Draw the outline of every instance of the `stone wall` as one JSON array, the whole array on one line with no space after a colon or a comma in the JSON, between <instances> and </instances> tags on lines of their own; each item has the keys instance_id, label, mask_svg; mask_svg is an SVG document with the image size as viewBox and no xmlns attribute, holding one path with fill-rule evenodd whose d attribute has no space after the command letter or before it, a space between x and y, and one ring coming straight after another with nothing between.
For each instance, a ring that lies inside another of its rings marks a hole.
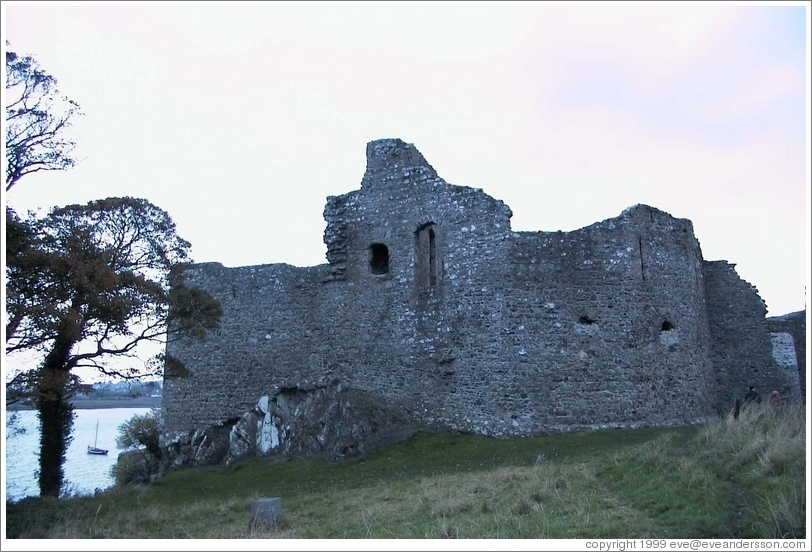
<instances>
[{"instance_id":1,"label":"stone wall","mask_svg":"<svg viewBox=\"0 0 812 552\"><path fill-rule=\"evenodd\" d=\"M777 363L790 369L796 367L798 372L800 393L804 404L806 404L806 311L800 311L780 316L767 318L767 325L772 335L774 346L774 356Z\"/></svg>"},{"instance_id":2,"label":"stone wall","mask_svg":"<svg viewBox=\"0 0 812 552\"><path fill-rule=\"evenodd\" d=\"M677 219L655 208L639 205L626 210L621 216L569 233L521 233L515 239L515 270L508 291L513 303L531 307L511 310L511 327L525 327L513 338L526 352L520 364L533 366L541 375L531 386L551 390L544 397L552 417L546 424L570 426L602 424L635 424L656 425L687 422L712 414L715 401L704 294L701 287L701 253L689 221Z\"/></svg>"},{"instance_id":3,"label":"stone wall","mask_svg":"<svg viewBox=\"0 0 812 552\"><path fill-rule=\"evenodd\" d=\"M740 278L735 271L735 264L724 261L705 261L704 265L705 285L708 302L713 360L722 407L728 408L737 397L741 397L752 384L762 395L776 389L791 401L799 401L801 397L797 368L779 364L774 357L772 337L766 317L766 306L754 287Z\"/></svg>"},{"instance_id":4,"label":"stone wall","mask_svg":"<svg viewBox=\"0 0 812 552\"><path fill-rule=\"evenodd\" d=\"M509 207L478 189L446 183L414 147L399 140L380 140L367 145L367 171L358 190L328 198L324 213L328 264L303 269L282 264L229 268L216 263L198 264L187 271L187 282L203 287L220 300L224 310L223 325L202 343L186 340L173 341L166 350L192 370L189 378L166 377L163 394L166 440L241 419L264 396L275 396L279 389L309 389L317 382L329 381L347 391L381 399L394 419L408 420L410 427L503 436L524 436L599 428L684 424L708 419L755 380L763 388L778 386L792 397L792 383L773 359L763 303L754 288L738 278L732 264L704 262L691 222L641 204L630 208L618 216L572 232L511 232Z\"/></svg>"}]
</instances>

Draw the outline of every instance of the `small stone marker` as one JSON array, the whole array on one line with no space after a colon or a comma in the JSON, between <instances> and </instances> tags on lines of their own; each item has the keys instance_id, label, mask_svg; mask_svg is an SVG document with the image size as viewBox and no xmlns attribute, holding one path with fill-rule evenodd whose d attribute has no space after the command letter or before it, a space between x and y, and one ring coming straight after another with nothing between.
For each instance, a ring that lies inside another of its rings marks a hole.
<instances>
[{"instance_id":1,"label":"small stone marker","mask_svg":"<svg viewBox=\"0 0 812 552\"><path fill-rule=\"evenodd\" d=\"M279 525L283 522L281 498L276 497L274 498L261 498L252 502L250 509L252 525Z\"/></svg>"}]
</instances>

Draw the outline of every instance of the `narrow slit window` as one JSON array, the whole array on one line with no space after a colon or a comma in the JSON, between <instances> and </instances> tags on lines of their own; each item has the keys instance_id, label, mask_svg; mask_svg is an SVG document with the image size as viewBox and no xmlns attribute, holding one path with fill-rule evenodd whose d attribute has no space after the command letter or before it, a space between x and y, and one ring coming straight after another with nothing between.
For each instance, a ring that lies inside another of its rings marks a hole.
<instances>
[{"instance_id":1,"label":"narrow slit window","mask_svg":"<svg viewBox=\"0 0 812 552\"><path fill-rule=\"evenodd\" d=\"M436 235L432 227L428 227L429 241L429 285L433 286L437 285L437 266Z\"/></svg>"},{"instance_id":2,"label":"narrow slit window","mask_svg":"<svg viewBox=\"0 0 812 552\"><path fill-rule=\"evenodd\" d=\"M389 271L389 253L388 248L386 245L379 243L373 243L370 247L370 267L372 274L387 274Z\"/></svg>"},{"instance_id":3,"label":"narrow slit window","mask_svg":"<svg viewBox=\"0 0 812 552\"><path fill-rule=\"evenodd\" d=\"M442 263L440 253L439 235L433 223L427 223L418 229L416 233L416 251L417 255L416 272L417 281L420 285L427 286L437 286L441 282L442 276Z\"/></svg>"}]
</instances>

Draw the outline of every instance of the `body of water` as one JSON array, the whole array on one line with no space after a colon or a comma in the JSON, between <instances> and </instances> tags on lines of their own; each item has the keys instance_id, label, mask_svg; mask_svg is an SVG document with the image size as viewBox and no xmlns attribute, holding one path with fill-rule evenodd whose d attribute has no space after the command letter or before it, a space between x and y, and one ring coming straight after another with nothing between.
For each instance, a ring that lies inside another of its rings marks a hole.
<instances>
[{"instance_id":1,"label":"body of water","mask_svg":"<svg viewBox=\"0 0 812 552\"><path fill-rule=\"evenodd\" d=\"M70 494L92 494L97 489L106 489L115 483L109 472L122 451L115 446L120 425L135 415L145 415L151 408L111 408L107 409L76 409L72 433L73 439L67 451L64 472ZM28 496L40 496L36 474L39 468L39 423L36 410L17 411L17 427L25 429L24 433L17 433L7 426L5 454L6 499L16 501ZM92 455L87 453L87 447L94 444L98 420L98 447L109 450L108 455Z\"/></svg>"}]
</instances>

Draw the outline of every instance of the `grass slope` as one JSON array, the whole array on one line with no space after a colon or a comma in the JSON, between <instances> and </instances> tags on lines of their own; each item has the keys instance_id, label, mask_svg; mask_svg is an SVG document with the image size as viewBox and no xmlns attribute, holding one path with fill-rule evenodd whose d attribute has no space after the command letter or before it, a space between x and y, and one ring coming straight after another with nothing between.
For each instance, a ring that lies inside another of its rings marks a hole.
<instances>
[{"instance_id":1,"label":"grass slope","mask_svg":"<svg viewBox=\"0 0 812 552\"><path fill-rule=\"evenodd\" d=\"M360 460L332 465L309 458L274 464L262 459L248 460L227 468L197 468L172 471L152 485L115 488L93 497L62 499L28 499L7 505L6 538L283 538L287 539L388 538L804 538L806 533L805 462L805 412L798 408L773 409L763 406L746 409L738 419L727 418L704 426L605 431L528 439L499 440L474 436L421 433ZM259 497L282 497L285 523L279 527L250 526L249 505Z\"/></svg>"}]
</instances>

